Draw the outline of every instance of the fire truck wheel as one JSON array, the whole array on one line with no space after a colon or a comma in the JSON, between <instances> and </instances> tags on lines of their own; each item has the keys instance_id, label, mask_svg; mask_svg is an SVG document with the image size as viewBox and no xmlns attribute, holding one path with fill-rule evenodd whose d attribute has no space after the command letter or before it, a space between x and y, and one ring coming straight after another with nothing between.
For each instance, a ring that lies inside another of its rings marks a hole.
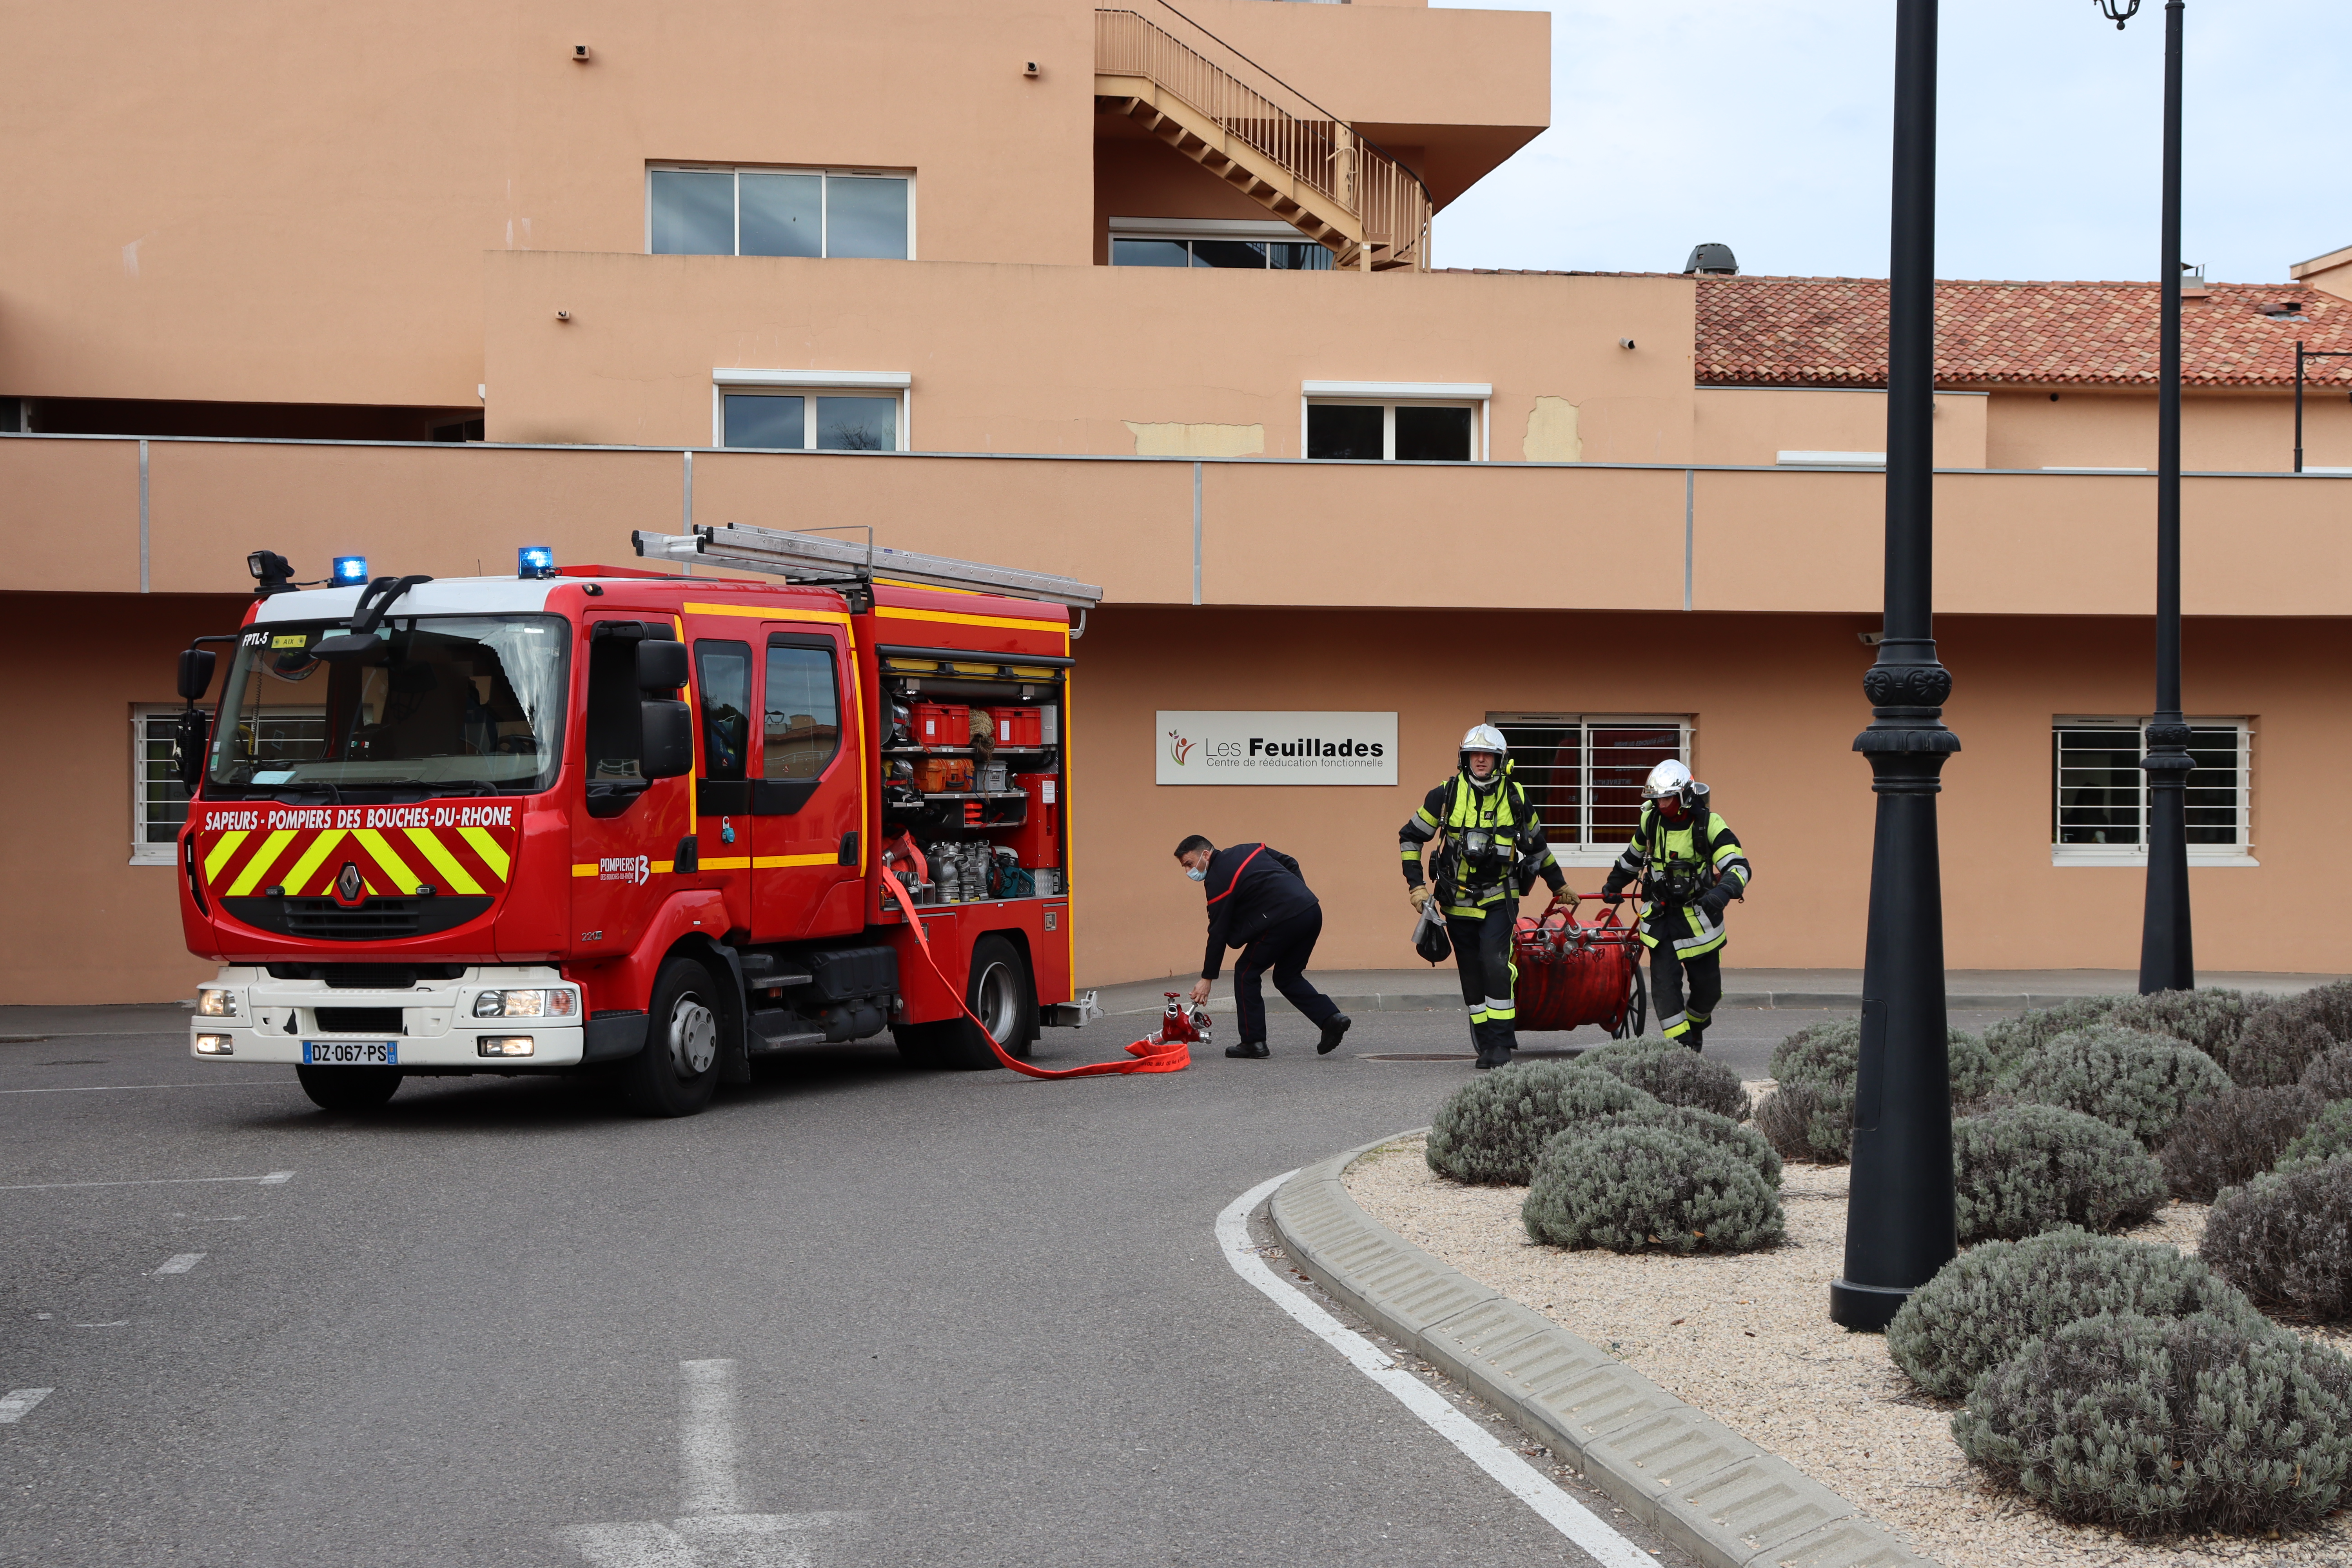
<instances>
[{"instance_id":1,"label":"fire truck wheel","mask_svg":"<svg viewBox=\"0 0 2352 1568\"><path fill-rule=\"evenodd\" d=\"M648 1040L644 1049L623 1064L619 1083L625 1102L639 1114L659 1117L695 1115L709 1103L718 1083L720 1032L724 1013L719 993L708 970L690 958L669 960L658 975L648 1011Z\"/></svg>"},{"instance_id":2,"label":"fire truck wheel","mask_svg":"<svg viewBox=\"0 0 2352 1568\"><path fill-rule=\"evenodd\" d=\"M1030 1054L1037 1026L1034 985L1026 964L1017 948L1002 935L982 936L973 948L966 1001L971 1012L989 1024L989 1033L1008 1055L1025 1059ZM938 1031L919 1037L915 1050L908 1050L902 1035L901 1051L924 1064L957 1070L982 1070L1002 1065L971 1018L960 1018L920 1028Z\"/></svg>"},{"instance_id":3,"label":"fire truck wheel","mask_svg":"<svg viewBox=\"0 0 2352 1568\"><path fill-rule=\"evenodd\" d=\"M297 1066L298 1079L306 1094L319 1107L329 1111L364 1112L381 1108L394 1096L404 1076L398 1068L304 1066Z\"/></svg>"}]
</instances>

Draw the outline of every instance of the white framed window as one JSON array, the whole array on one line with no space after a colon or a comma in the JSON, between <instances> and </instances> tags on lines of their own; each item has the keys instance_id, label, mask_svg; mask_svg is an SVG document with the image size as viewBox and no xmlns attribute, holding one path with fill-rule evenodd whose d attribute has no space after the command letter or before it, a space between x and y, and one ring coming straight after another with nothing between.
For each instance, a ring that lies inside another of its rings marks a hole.
<instances>
[{"instance_id":1,"label":"white framed window","mask_svg":"<svg viewBox=\"0 0 2352 1568\"><path fill-rule=\"evenodd\" d=\"M2052 864L2146 867L2148 805L2147 776L2138 764L2146 752L2147 716L2058 716L2052 721ZM2254 726L2250 719L2191 718L2189 752L2196 765L2186 780L2188 855L2191 865L2254 866L2251 831L2251 763Z\"/></svg>"},{"instance_id":2,"label":"white framed window","mask_svg":"<svg viewBox=\"0 0 2352 1568\"><path fill-rule=\"evenodd\" d=\"M187 817L189 798L178 777L175 763L177 723L184 708L177 705L134 705L132 711L132 808L131 864L174 865L177 837ZM278 708L256 715L256 759L310 759L321 754L325 742L325 715L323 708Z\"/></svg>"},{"instance_id":3,"label":"white framed window","mask_svg":"<svg viewBox=\"0 0 2352 1568\"><path fill-rule=\"evenodd\" d=\"M914 176L899 171L677 163L648 165L646 201L646 242L648 254L719 255L912 259L915 256Z\"/></svg>"},{"instance_id":4,"label":"white framed window","mask_svg":"<svg viewBox=\"0 0 2352 1568\"><path fill-rule=\"evenodd\" d=\"M1689 763L1694 723L1688 715L1586 715L1518 712L1488 714L1486 721L1502 731L1509 746L1513 773L1541 818L1557 858L1564 864L1601 865L1613 862L1632 836L1639 817L1642 784L1656 763L1672 758Z\"/></svg>"},{"instance_id":5,"label":"white framed window","mask_svg":"<svg viewBox=\"0 0 2352 1568\"><path fill-rule=\"evenodd\" d=\"M1301 451L1309 458L1400 461L1484 461L1487 457L1491 384L1308 381L1303 384Z\"/></svg>"},{"instance_id":6,"label":"white framed window","mask_svg":"<svg viewBox=\"0 0 2352 1568\"><path fill-rule=\"evenodd\" d=\"M1309 239L1295 226L1277 221L1129 218L1113 217L1108 221L1109 261L1111 266L1298 271L1332 270L1335 258L1328 248Z\"/></svg>"},{"instance_id":7,"label":"white framed window","mask_svg":"<svg viewBox=\"0 0 2352 1568\"><path fill-rule=\"evenodd\" d=\"M189 798L175 772L176 730L181 706L135 705L131 711L132 784L130 865L175 865L177 838L188 815Z\"/></svg>"},{"instance_id":8,"label":"white framed window","mask_svg":"<svg viewBox=\"0 0 2352 1568\"><path fill-rule=\"evenodd\" d=\"M713 370L713 444L719 447L776 450L899 451L910 449L911 376L908 373L866 373L719 367Z\"/></svg>"}]
</instances>

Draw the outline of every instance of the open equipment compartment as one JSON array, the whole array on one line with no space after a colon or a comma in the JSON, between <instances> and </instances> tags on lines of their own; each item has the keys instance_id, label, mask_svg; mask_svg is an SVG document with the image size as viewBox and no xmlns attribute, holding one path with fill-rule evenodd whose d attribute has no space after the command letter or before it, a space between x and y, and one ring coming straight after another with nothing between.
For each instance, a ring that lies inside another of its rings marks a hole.
<instances>
[{"instance_id":1,"label":"open equipment compartment","mask_svg":"<svg viewBox=\"0 0 2352 1568\"><path fill-rule=\"evenodd\" d=\"M882 685L881 796L886 834L905 830L920 845L932 869L930 879L916 890L919 901L946 903L1065 896L1067 892L1060 795L1069 658L883 645L875 649Z\"/></svg>"}]
</instances>

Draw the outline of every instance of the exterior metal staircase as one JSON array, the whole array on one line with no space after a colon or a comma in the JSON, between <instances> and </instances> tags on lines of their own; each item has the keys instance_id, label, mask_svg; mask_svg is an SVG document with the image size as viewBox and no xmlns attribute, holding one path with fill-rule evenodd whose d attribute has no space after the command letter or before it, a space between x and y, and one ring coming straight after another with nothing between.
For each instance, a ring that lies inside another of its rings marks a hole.
<instances>
[{"instance_id":1,"label":"exterior metal staircase","mask_svg":"<svg viewBox=\"0 0 2352 1568\"><path fill-rule=\"evenodd\" d=\"M1357 134L1351 127L1268 78L1263 89L1242 79L1251 62L1229 50L1231 64L1221 64L1132 9L1097 9L1096 15L1095 95L1097 110L1120 113L1329 249L1342 268L1428 270L1433 200L1419 177Z\"/></svg>"}]
</instances>

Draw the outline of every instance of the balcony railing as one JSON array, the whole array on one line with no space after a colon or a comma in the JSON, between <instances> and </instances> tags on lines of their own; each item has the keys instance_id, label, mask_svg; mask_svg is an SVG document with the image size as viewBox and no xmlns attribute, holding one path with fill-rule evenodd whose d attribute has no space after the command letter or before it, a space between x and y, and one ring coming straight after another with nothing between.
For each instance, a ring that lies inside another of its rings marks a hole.
<instances>
[{"instance_id":1,"label":"balcony railing","mask_svg":"<svg viewBox=\"0 0 2352 1568\"><path fill-rule=\"evenodd\" d=\"M1198 27L1199 48L1134 10L1098 9L1096 13L1096 70L1098 78L1140 79L1190 109L1204 125L1175 127L1157 133L1200 162L1215 156L1224 164L1223 176L1330 248L1343 266L1427 270L1433 199L1419 177L1334 116ZM1256 154L1273 170L1257 169L1215 146L1210 126ZM1141 119L1150 107L1130 101L1129 111ZM1170 11L1171 21L1190 26L1180 14Z\"/></svg>"}]
</instances>

